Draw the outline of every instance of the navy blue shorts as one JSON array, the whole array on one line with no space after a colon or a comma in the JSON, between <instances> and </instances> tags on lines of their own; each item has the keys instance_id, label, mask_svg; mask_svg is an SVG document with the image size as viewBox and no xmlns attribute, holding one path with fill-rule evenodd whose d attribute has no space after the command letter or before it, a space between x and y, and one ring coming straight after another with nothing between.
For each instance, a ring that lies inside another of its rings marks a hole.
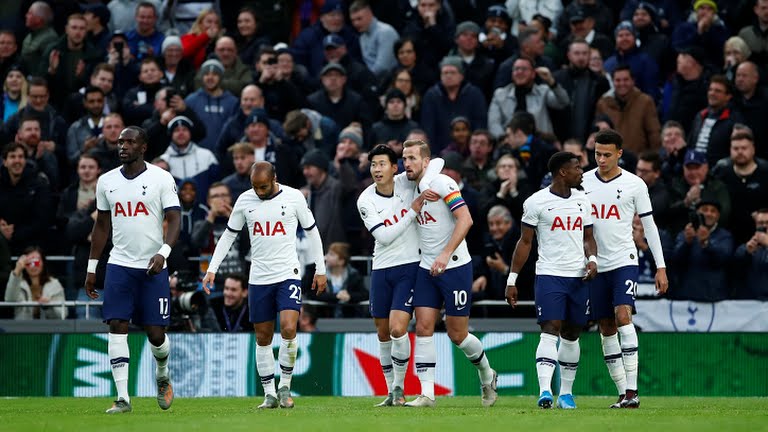
<instances>
[{"instance_id":1,"label":"navy blue shorts","mask_svg":"<svg viewBox=\"0 0 768 432\"><path fill-rule=\"evenodd\" d=\"M627 305L631 306L633 311L635 310L635 297L637 289L638 271L638 266L631 265L622 267L606 272L599 272L595 278L588 283L591 311L590 319L595 320L606 318L611 318L615 316L615 307L621 305Z\"/></svg>"},{"instance_id":2,"label":"navy blue shorts","mask_svg":"<svg viewBox=\"0 0 768 432\"><path fill-rule=\"evenodd\" d=\"M249 304L249 312L250 322L255 324L263 322L274 321L278 313L284 310L291 310L300 311L302 303L302 293L300 280L284 280L286 281L263 285L257 285L249 284L248 298Z\"/></svg>"},{"instance_id":3,"label":"navy blue shorts","mask_svg":"<svg viewBox=\"0 0 768 432\"><path fill-rule=\"evenodd\" d=\"M416 262L383 269L373 270L371 274L371 288L369 300L369 308L371 315L375 318L388 318L391 310L400 310L412 315L413 309L413 294L417 271L420 263Z\"/></svg>"},{"instance_id":4,"label":"navy blue shorts","mask_svg":"<svg viewBox=\"0 0 768 432\"><path fill-rule=\"evenodd\" d=\"M147 275L147 270L130 268L113 264L107 264L104 286L104 296L102 314L104 322L112 320L119 320L132 321L135 325L168 326L171 312L169 278L167 269L163 269L159 274L152 276Z\"/></svg>"},{"instance_id":5,"label":"navy blue shorts","mask_svg":"<svg viewBox=\"0 0 768 432\"><path fill-rule=\"evenodd\" d=\"M472 302L472 262L461 266L445 270L443 274L436 276L431 276L428 269L419 268L417 272L413 303L415 307L426 307L440 309L445 305L446 316L469 316Z\"/></svg>"},{"instance_id":6,"label":"navy blue shorts","mask_svg":"<svg viewBox=\"0 0 768 432\"><path fill-rule=\"evenodd\" d=\"M535 302L537 310L537 323L556 320L565 321L579 325L586 324L589 316L588 287L580 277L562 277L546 275L537 275L535 279Z\"/></svg>"}]
</instances>

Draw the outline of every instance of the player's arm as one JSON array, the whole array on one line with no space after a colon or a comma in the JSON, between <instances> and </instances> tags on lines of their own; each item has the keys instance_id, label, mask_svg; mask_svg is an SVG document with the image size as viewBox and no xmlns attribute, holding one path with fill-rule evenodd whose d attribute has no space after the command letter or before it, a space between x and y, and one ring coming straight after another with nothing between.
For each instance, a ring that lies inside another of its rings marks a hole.
<instances>
[{"instance_id":1,"label":"player's arm","mask_svg":"<svg viewBox=\"0 0 768 432\"><path fill-rule=\"evenodd\" d=\"M315 264L315 272L312 283L311 289L316 290L316 294L320 295L326 290L327 286L326 268L324 258L324 250L321 237L312 213L303 197L298 197L296 204L297 219L305 231L309 245L309 251Z\"/></svg>"},{"instance_id":2,"label":"player's arm","mask_svg":"<svg viewBox=\"0 0 768 432\"><path fill-rule=\"evenodd\" d=\"M469 230L473 224L472 218L468 208L465 204L455 208L452 212L456 222L454 229L449 240L444 248L432 264L431 275L439 275L446 269L449 258L465 238Z\"/></svg>"},{"instance_id":3,"label":"player's arm","mask_svg":"<svg viewBox=\"0 0 768 432\"><path fill-rule=\"evenodd\" d=\"M438 157L431 159L419 184L419 190L424 191L428 189L432 180L434 180L441 172L443 168L445 163L444 159Z\"/></svg>"},{"instance_id":4,"label":"player's arm","mask_svg":"<svg viewBox=\"0 0 768 432\"><path fill-rule=\"evenodd\" d=\"M522 224L521 236L517 243L513 254L505 292L505 296L507 301L510 306L515 307L517 302L517 292L516 281L519 273L529 257L535 232L533 227L526 224Z\"/></svg>"},{"instance_id":5,"label":"player's arm","mask_svg":"<svg viewBox=\"0 0 768 432\"><path fill-rule=\"evenodd\" d=\"M91 299L96 299L99 295L96 291L95 285L96 279L95 274L98 263L108 239L111 228L111 211L98 210L96 219L91 234L91 246L87 268L87 272L85 284L86 293Z\"/></svg>"},{"instance_id":6,"label":"player's arm","mask_svg":"<svg viewBox=\"0 0 768 432\"><path fill-rule=\"evenodd\" d=\"M584 252L588 259L588 261L585 270L584 280L592 280L597 274L597 247L593 232L593 227L591 224L584 227L584 238L583 242Z\"/></svg>"},{"instance_id":7,"label":"player's arm","mask_svg":"<svg viewBox=\"0 0 768 432\"><path fill-rule=\"evenodd\" d=\"M231 213L225 230L217 241L207 272L201 283L206 294L210 294L210 290L214 287L215 276L220 266L244 225L245 221L239 199L238 199Z\"/></svg>"},{"instance_id":8,"label":"player's arm","mask_svg":"<svg viewBox=\"0 0 768 432\"><path fill-rule=\"evenodd\" d=\"M388 245L397 239L408 227L416 217L423 204L423 198L417 197L412 204L411 208L395 222L389 225L385 225L385 221L378 213L372 203L365 199L358 200L358 209L360 216L366 227L374 238L383 245Z\"/></svg>"},{"instance_id":9,"label":"player's arm","mask_svg":"<svg viewBox=\"0 0 768 432\"><path fill-rule=\"evenodd\" d=\"M664 294L668 288L668 280L666 272L666 266L662 246L658 229L653 218L652 205L648 191L647 186L642 184L636 200L636 211L640 218L644 229L646 240L651 251L657 270L655 277L655 281L656 289L659 294Z\"/></svg>"},{"instance_id":10,"label":"player's arm","mask_svg":"<svg viewBox=\"0 0 768 432\"><path fill-rule=\"evenodd\" d=\"M180 209L176 208L171 208L165 210L165 219L168 223L167 229L163 244L156 254L150 259L148 270L148 275L156 275L161 272L167 259L170 254L173 247L177 241L180 233L181 220L180 215Z\"/></svg>"}]
</instances>

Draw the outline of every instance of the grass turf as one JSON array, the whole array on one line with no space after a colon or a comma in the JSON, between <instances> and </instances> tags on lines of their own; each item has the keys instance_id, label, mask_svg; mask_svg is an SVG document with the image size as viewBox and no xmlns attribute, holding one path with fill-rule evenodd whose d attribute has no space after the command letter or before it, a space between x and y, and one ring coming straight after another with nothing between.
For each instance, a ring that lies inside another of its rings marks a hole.
<instances>
[{"instance_id":1,"label":"grass turf","mask_svg":"<svg viewBox=\"0 0 768 432\"><path fill-rule=\"evenodd\" d=\"M388 408L372 408L381 399L344 397L295 397L296 409L258 410L254 408L262 401L256 398L214 398L176 399L171 409L164 412L159 409L155 400L150 398L132 398L133 413L108 416L103 412L112 402L102 398L14 398L0 399L0 431L123 431L160 432L213 430L217 431L292 430L306 431L325 430L337 432L348 431L441 431L486 432L500 430L591 431L664 431L768 431L768 398L641 397L642 407L637 410L613 410L606 408L615 399L604 397L577 397L578 409L573 411L537 409L534 397L501 397L494 408L481 408L479 397L440 397L435 409Z\"/></svg>"}]
</instances>

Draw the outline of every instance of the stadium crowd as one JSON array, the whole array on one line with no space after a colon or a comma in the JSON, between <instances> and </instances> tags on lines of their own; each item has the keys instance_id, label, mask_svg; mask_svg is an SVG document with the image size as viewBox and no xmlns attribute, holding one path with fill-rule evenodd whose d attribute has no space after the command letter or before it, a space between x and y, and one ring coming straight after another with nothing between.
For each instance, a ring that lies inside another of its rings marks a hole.
<instances>
[{"instance_id":1,"label":"stadium crowd","mask_svg":"<svg viewBox=\"0 0 768 432\"><path fill-rule=\"evenodd\" d=\"M117 137L126 125L145 127L151 140L145 158L169 171L177 180L182 210L182 234L167 263L182 287L195 288L238 196L251 187L248 172L255 160L275 163L279 182L302 189L315 216L326 251L329 289L319 300L344 306L368 299L364 273L350 257L371 255L373 240L360 221L355 205L358 194L371 182L366 151L383 142L401 155L405 138L423 138L445 162L444 172L458 183L475 222L466 240L475 265L474 299L503 300L510 259L520 231L523 201L550 181L546 166L550 155L561 149L580 155L585 171L594 167L594 132L613 127L625 137L621 167L640 176L648 186L669 267L669 298L711 302L727 299L768 299L768 61L768 0L661 0L609 2L602 0L416 0L150 1L114 0L107 2L27 2L0 30L0 76L3 80L0 120L3 165L0 169L0 284L6 301L40 301L41 307L16 307L16 318L57 318L44 304L55 299L85 299L82 287L96 212L95 187L99 175L118 166ZM248 236L244 232L223 262L217 282L224 306L240 310L248 266ZM633 234L640 258L641 282L653 283L652 259L638 220ZM521 299L533 299L533 262L531 258L518 279ZM364 308L317 308L320 317L367 316ZM75 261L51 273L45 255L73 255ZM211 326L230 317L208 315ZM611 209L594 209L602 217L611 217ZM479 314L505 314L488 308ZM299 250L307 250L300 232ZM0 308L5 318L14 310Z\"/></svg>"}]
</instances>

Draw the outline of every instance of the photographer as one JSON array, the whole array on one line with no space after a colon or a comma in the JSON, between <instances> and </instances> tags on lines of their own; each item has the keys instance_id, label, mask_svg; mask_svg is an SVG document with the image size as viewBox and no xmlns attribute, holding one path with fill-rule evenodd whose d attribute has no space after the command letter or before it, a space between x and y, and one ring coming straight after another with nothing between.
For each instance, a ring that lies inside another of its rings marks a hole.
<instances>
[{"instance_id":1,"label":"photographer","mask_svg":"<svg viewBox=\"0 0 768 432\"><path fill-rule=\"evenodd\" d=\"M728 221L731 211L731 200L725 184L711 175L710 168L704 153L691 149L685 153L683 161L683 175L674 177L670 184L669 193L671 202L669 212L670 222L668 228L674 232L682 229L689 220L689 215L697 209L702 197L707 196L719 202L719 222L725 225Z\"/></svg>"},{"instance_id":2,"label":"photographer","mask_svg":"<svg viewBox=\"0 0 768 432\"><path fill-rule=\"evenodd\" d=\"M192 132L192 141L198 142L206 136L206 130L203 123L194 111L188 108L183 97L179 94L175 88L169 86L161 89L155 94L154 105L154 109L151 117L143 122L142 126L147 132L149 138L147 142L151 143L145 154L146 160L151 160L158 156L162 155L168 147L168 133L167 128L169 121L178 116L184 116L190 119L192 123L191 134Z\"/></svg>"},{"instance_id":3,"label":"photographer","mask_svg":"<svg viewBox=\"0 0 768 432\"><path fill-rule=\"evenodd\" d=\"M253 327L249 320L248 287L248 279L243 273L234 273L226 276L224 282L223 296L212 298L209 304L210 308L215 315L216 320L218 324L218 331L225 332L249 332L253 330Z\"/></svg>"},{"instance_id":4,"label":"photographer","mask_svg":"<svg viewBox=\"0 0 768 432\"><path fill-rule=\"evenodd\" d=\"M753 235L746 243L739 246L736 251L734 257L738 267L738 275L746 275L742 283L737 284L734 294L734 298L741 299L768 300L768 233L768 208L763 208L753 213L756 228Z\"/></svg>"},{"instance_id":5,"label":"photographer","mask_svg":"<svg viewBox=\"0 0 768 432\"><path fill-rule=\"evenodd\" d=\"M198 285L196 276L188 272L174 272L169 279L171 298L171 315L168 330L176 332L188 332L192 333L205 332L213 332L217 330L218 326L213 315L209 311L209 307L205 296L201 291L197 291Z\"/></svg>"},{"instance_id":6,"label":"photographer","mask_svg":"<svg viewBox=\"0 0 768 432\"><path fill-rule=\"evenodd\" d=\"M726 276L726 269L733 251L733 242L731 233L718 225L721 213L721 205L719 201L708 196L704 195L698 202L695 213L691 213L689 222L677 236L674 250L672 257L682 277L677 285L668 291L668 297L673 299L712 302L723 300L729 297L728 282Z\"/></svg>"}]
</instances>

